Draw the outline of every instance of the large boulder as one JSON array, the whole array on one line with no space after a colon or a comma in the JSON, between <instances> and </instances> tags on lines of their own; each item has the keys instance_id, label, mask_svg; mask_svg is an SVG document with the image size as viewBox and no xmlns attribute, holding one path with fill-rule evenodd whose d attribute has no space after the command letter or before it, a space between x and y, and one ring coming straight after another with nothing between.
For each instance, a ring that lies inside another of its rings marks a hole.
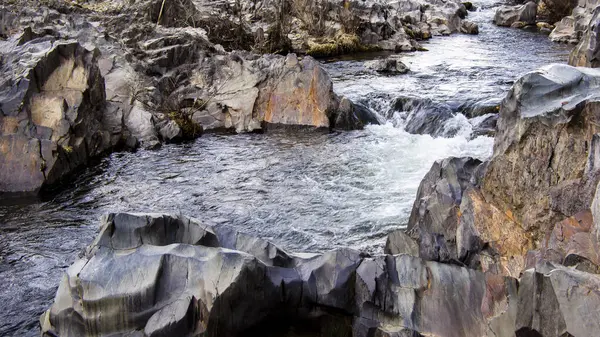
<instances>
[{"instance_id":1,"label":"large boulder","mask_svg":"<svg viewBox=\"0 0 600 337\"><path fill-rule=\"evenodd\" d=\"M496 25L501 26L510 26L516 22L522 22L525 24L535 24L537 9L537 5L534 1L530 1L525 4L516 6L502 6L498 8L495 15L493 20Z\"/></svg>"},{"instance_id":2,"label":"large boulder","mask_svg":"<svg viewBox=\"0 0 600 337\"><path fill-rule=\"evenodd\" d=\"M88 162L92 158L112 149L121 139L122 123L115 111L106 108L104 81L98 67L98 50L86 48L73 41L63 41L50 37L36 37L30 30L0 43L0 75L0 151L0 192L19 193L36 193L43 187L56 183L66 175Z\"/></svg>"},{"instance_id":3,"label":"large boulder","mask_svg":"<svg viewBox=\"0 0 600 337\"><path fill-rule=\"evenodd\" d=\"M68 337L119 335L128 336L220 336L265 335L276 332L280 325L295 326L297 333L313 325L318 329L307 335L332 336L445 336L509 336L515 325L516 283L513 279L486 276L480 272L462 267L427 261L408 255L364 257L352 249L340 249L323 253L306 253L288 254L269 242L240 233L228 227L208 225L186 217L161 214L110 214L104 217L100 233L81 259L70 266L61 282L53 306L41 317L42 335Z\"/></svg>"},{"instance_id":4,"label":"large boulder","mask_svg":"<svg viewBox=\"0 0 600 337\"><path fill-rule=\"evenodd\" d=\"M266 55L258 58L248 55L231 54L206 58L192 76L191 83L202 90L184 95L184 99L192 98L196 100L209 101L211 105L205 105L206 109L194 113L194 118L200 121L205 120L209 122L204 129L217 128L231 128L239 132L260 130L265 124L278 125L290 125L320 128L329 128L334 126L340 114L340 99L333 91L332 81L324 69L311 57L307 56L300 60L294 53L284 57L277 55ZM360 128L369 121L359 119L359 114L356 120L345 124L344 129L353 129ZM217 112L210 111L211 107L218 107Z\"/></svg>"},{"instance_id":5,"label":"large boulder","mask_svg":"<svg viewBox=\"0 0 600 337\"><path fill-rule=\"evenodd\" d=\"M592 15L578 44L571 52L569 58L569 64L574 66L585 67L591 67L595 68L600 66L600 7L596 7L593 11Z\"/></svg>"},{"instance_id":6,"label":"large boulder","mask_svg":"<svg viewBox=\"0 0 600 337\"><path fill-rule=\"evenodd\" d=\"M516 82L502 103L493 154L482 182L482 190L487 199L501 211L508 215L524 229L534 235L533 239L538 246L546 232L550 231L553 225L565 218L590 207L598 180L597 140L595 135L598 131L598 88L600 84L600 71L586 68L575 68L565 65L550 65L525 75Z\"/></svg>"}]
</instances>

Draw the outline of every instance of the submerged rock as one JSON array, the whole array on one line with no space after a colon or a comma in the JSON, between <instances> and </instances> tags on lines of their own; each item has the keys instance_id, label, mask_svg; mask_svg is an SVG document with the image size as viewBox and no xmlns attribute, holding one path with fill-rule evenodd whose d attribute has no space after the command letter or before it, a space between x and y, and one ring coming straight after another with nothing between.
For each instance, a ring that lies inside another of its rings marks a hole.
<instances>
[{"instance_id":1,"label":"submerged rock","mask_svg":"<svg viewBox=\"0 0 600 337\"><path fill-rule=\"evenodd\" d=\"M537 9L537 5L534 1L530 1L523 5L513 6L502 6L499 8L497 10L493 20L496 25L501 26L510 26L514 23L521 22L525 25L531 25L535 24Z\"/></svg>"},{"instance_id":2,"label":"submerged rock","mask_svg":"<svg viewBox=\"0 0 600 337\"><path fill-rule=\"evenodd\" d=\"M54 304L40 319L44 336L138 335L143 336L239 336L249 331L268 335L275 321L304 325L327 321L330 328L327 332L321 330L320 335L368 337L374 334L393 336L441 335L446 336L490 336L501 331L514 331L514 319L516 288L514 280L490 278L475 270L423 260L407 255L363 257L349 248L316 254L288 254L271 243L239 233L229 227L209 226L191 218L158 214L111 214L104 217L101 232L82 258L68 269L59 287Z\"/></svg>"}]
</instances>

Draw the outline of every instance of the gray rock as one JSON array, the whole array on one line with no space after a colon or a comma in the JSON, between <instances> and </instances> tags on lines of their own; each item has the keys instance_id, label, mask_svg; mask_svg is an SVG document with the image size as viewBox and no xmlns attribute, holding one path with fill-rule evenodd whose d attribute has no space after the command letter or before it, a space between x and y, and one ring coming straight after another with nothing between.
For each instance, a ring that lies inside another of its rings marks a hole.
<instances>
[{"instance_id":1,"label":"gray rock","mask_svg":"<svg viewBox=\"0 0 600 337\"><path fill-rule=\"evenodd\" d=\"M461 267L426 261L406 255L362 258L359 253L350 249L340 249L320 254L300 254L288 255L268 242L242 234L221 226L208 226L196 220L178 216L159 214L110 214L104 217L101 232L82 258L69 267L61 282L53 305L40 319L43 334L63 337L97 335L148 336L235 336L248 331L268 334L274 320L328 325L327 336L416 336L442 335L451 337L475 334L479 336L508 336L515 326L514 311L516 284L508 279L488 277L479 272Z\"/></svg>"},{"instance_id":2,"label":"gray rock","mask_svg":"<svg viewBox=\"0 0 600 337\"><path fill-rule=\"evenodd\" d=\"M534 1L530 1L523 5L513 6L502 6L499 8L497 10L493 20L496 25L501 26L510 26L516 22L522 22L526 25L535 24L537 9L537 5Z\"/></svg>"},{"instance_id":3,"label":"gray rock","mask_svg":"<svg viewBox=\"0 0 600 337\"><path fill-rule=\"evenodd\" d=\"M600 326L600 276L587 273L556 265L547 265L544 270L527 270L521 279L518 294L519 294L517 322L516 321L517 336L537 335L544 336L589 336L594 335Z\"/></svg>"},{"instance_id":4,"label":"gray rock","mask_svg":"<svg viewBox=\"0 0 600 337\"><path fill-rule=\"evenodd\" d=\"M576 7L572 10L571 15L566 16L556 23L555 27L550 34L550 39L555 42L569 43L574 44L578 43L582 37L582 34L588 26L593 25L592 19L594 10L598 7L599 3L595 0L590 0L586 1L580 1L576 2Z\"/></svg>"},{"instance_id":5,"label":"gray rock","mask_svg":"<svg viewBox=\"0 0 600 337\"><path fill-rule=\"evenodd\" d=\"M419 244L419 256L427 260L447 262L452 261L458 261L458 257L456 245L456 237L460 219L459 212L463 194L466 189L478 185L474 178L477 168L481 165L481 161L471 158L449 158L435 162L420 184L408 223L407 232Z\"/></svg>"},{"instance_id":6,"label":"gray rock","mask_svg":"<svg viewBox=\"0 0 600 337\"><path fill-rule=\"evenodd\" d=\"M596 7L591 14L588 25L586 26L583 34L579 42L571 52L569 58L569 64L574 66L583 67L589 67L596 68L600 66L600 11L599 7Z\"/></svg>"},{"instance_id":7,"label":"gray rock","mask_svg":"<svg viewBox=\"0 0 600 337\"><path fill-rule=\"evenodd\" d=\"M0 70L3 80L0 84L0 141L2 152L0 163L0 192L35 194L43 187L56 183L75 169L87 164L90 159L111 150L121 139L119 135L122 128L117 112L106 107L104 84L98 65L98 50L85 48L73 41L57 41L52 37L39 37L30 30L22 35L0 42Z\"/></svg>"},{"instance_id":8,"label":"gray rock","mask_svg":"<svg viewBox=\"0 0 600 337\"><path fill-rule=\"evenodd\" d=\"M361 104L354 103L345 97L342 97L339 105L336 119L333 128L340 130L350 130L361 129L367 124L377 125L381 124L377 114L367 107Z\"/></svg>"},{"instance_id":9,"label":"gray rock","mask_svg":"<svg viewBox=\"0 0 600 337\"><path fill-rule=\"evenodd\" d=\"M461 24L460 29L461 32L467 34L475 35L479 34L479 29L477 24L476 23L464 20Z\"/></svg>"},{"instance_id":10,"label":"gray rock","mask_svg":"<svg viewBox=\"0 0 600 337\"><path fill-rule=\"evenodd\" d=\"M419 247L417 243L409 236L402 230L396 230L388 234L384 251L387 254L395 255L400 254L405 254L413 256L419 256Z\"/></svg>"},{"instance_id":11,"label":"gray rock","mask_svg":"<svg viewBox=\"0 0 600 337\"><path fill-rule=\"evenodd\" d=\"M409 70L407 66L399 60L395 58L384 58L386 59L381 59L369 61L365 62L365 67L380 73L390 74L390 75L407 73Z\"/></svg>"}]
</instances>

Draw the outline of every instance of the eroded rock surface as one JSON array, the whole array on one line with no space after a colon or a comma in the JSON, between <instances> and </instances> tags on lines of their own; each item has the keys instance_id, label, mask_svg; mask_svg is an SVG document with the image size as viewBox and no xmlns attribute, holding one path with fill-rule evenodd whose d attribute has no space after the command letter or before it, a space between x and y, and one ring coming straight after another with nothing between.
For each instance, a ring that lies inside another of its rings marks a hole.
<instances>
[{"instance_id":1,"label":"eroded rock surface","mask_svg":"<svg viewBox=\"0 0 600 337\"><path fill-rule=\"evenodd\" d=\"M535 24L537 9L537 5L534 1L530 1L525 4L517 6L502 6L498 8L494 17L494 23L499 26L510 26L517 22L521 22L525 25L531 24Z\"/></svg>"},{"instance_id":2,"label":"eroded rock surface","mask_svg":"<svg viewBox=\"0 0 600 337\"><path fill-rule=\"evenodd\" d=\"M475 270L423 260L417 257L407 255L364 257L352 249L340 249L323 253L305 253L289 254L270 243L222 226L210 226L186 217L160 214L110 214L104 217L101 232L82 258L68 269L59 287L54 304L41 318L43 335L60 337L107 335L156 336L237 336L249 331L269 333L267 322L279 321L306 324L311 321L328 322L329 330L319 332L324 336L418 336L422 335L457 336L492 336L500 327L514 332L515 321L516 285L514 280L489 277Z\"/></svg>"}]
</instances>

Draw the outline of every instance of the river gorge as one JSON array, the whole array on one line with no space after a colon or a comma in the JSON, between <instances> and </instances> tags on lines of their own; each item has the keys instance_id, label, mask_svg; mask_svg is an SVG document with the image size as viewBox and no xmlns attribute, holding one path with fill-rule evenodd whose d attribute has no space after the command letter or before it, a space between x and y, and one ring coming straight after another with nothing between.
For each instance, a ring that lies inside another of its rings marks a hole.
<instances>
[{"instance_id":1,"label":"river gorge","mask_svg":"<svg viewBox=\"0 0 600 337\"><path fill-rule=\"evenodd\" d=\"M341 131L294 129L286 128L260 133L207 132L197 139L133 151L119 152L94 160L93 165L80 169L57 187L31 198L3 198L0 202L0 290L0 336L39 336L39 317L51 306L62 276L72 263L83 256L99 230L98 221L103 214L123 212L168 213L192 217L212 226L229 226L240 232L272 242L289 252L321 252L349 247L367 256L382 254L387 236L392 231L406 228L422 180L436 161L449 157L471 157L485 161L493 154L496 117L502 101L516 81L525 74L551 63L566 64L573 45L554 43L541 32L495 26L492 21L501 2L483 0L472 3L477 9L466 17L479 26L479 35L453 34L420 42L426 50L395 54L389 51L370 52L319 58L320 64L331 77L334 92L368 108L382 125L366 125L363 130ZM394 56L411 70L406 74L386 75L365 67L366 61Z\"/></svg>"}]
</instances>

